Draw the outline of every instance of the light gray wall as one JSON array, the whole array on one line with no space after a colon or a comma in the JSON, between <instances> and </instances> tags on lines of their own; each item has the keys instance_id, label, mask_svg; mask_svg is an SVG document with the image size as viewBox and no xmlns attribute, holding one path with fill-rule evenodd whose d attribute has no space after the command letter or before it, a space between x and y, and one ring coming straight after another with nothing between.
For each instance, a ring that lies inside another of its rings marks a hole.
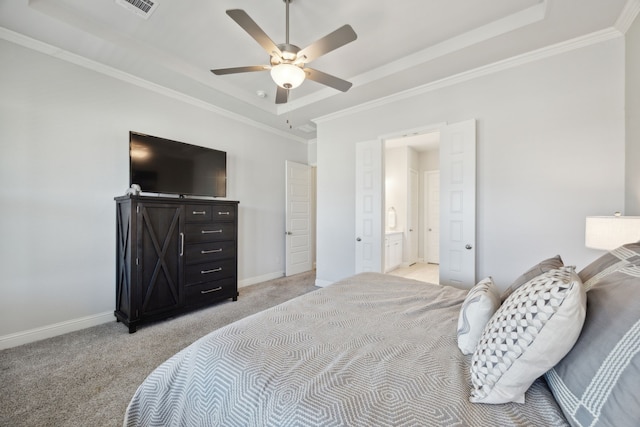
<instances>
[{"instance_id":1,"label":"light gray wall","mask_svg":"<svg viewBox=\"0 0 640 427\"><path fill-rule=\"evenodd\" d=\"M396 213L396 226L394 231L400 231L405 232L407 227L408 182L408 156L407 147L399 147L385 149L385 184L384 188L385 194L385 229L391 229L388 226L388 211L392 206Z\"/></svg>"},{"instance_id":2,"label":"light gray wall","mask_svg":"<svg viewBox=\"0 0 640 427\"><path fill-rule=\"evenodd\" d=\"M640 77L640 31L640 17L636 17L634 22L626 34L626 150L626 190L625 215L631 215L640 216Z\"/></svg>"},{"instance_id":3,"label":"light gray wall","mask_svg":"<svg viewBox=\"0 0 640 427\"><path fill-rule=\"evenodd\" d=\"M403 234L403 239L402 262L408 265L410 254L409 229L410 219L410 196L409 192L410 188L410 169L417 171L419 176L419 185L420 183L420 169L418 153L411 147L405 146L401 147L385 148L384 153L384 165L385 179L384 194L385 205L384 209L385 215L385 230L390 230L388 223L388 212L392 206L396 212L397 224L394 231L401 231ZM418 239L418 248L420 245L421 226L418 225L413 235ZM419 210L421 211L421 200L418 201Z\"/></svg>"},{"instance_id":4,"label":"light gray wall","mask_svg":"<svg viewBox=\"0 0 640 427\"><path fill-rule=\"evenodd\" d=\"M239 200L239 280L244 284L281 275L284 269L284 195L286 159L307 163L306 145L171 98L5 41L0 41L0 204L2 211L0 226L0 337L66 322L92 322L84 318L112 313L115 302L115 196L123 195L128 186L128 131L132 130L226 151L228 156L228 199Z\"/></svg>"},{"instance_id":5,"label":"light gray wall","mask_svg":"<svg viewBox=\"0 0 640 427\"><path fill-rule=\"evenodd\" d=\"M427 151L421 152L419 155L420 165L420 169L421 173L428 171L436 171L440 169L439 162L439 148L434 149Z\"/></svg>"},{"instance_id":6,"label":"light gray wall","mask_svg":"<svg viewBox=\"0 0 640 427\"><path fill-rule=\"evenodd\" d=\"M317 160L318 164L318 211L317 274L319 283L327 284L353 274L355 262L354 186L355 143L444 122L452 123L473 118L477 119L477 278L492 275L500 287L505 287L528 267L546 257L561 254L567 263L582 267L601 253L584 248L584 222L587 215L606 214L622 208L624 203L624 39L619 37L508 69L390 103L318 120Z\"/></svg>"}]
</instances>

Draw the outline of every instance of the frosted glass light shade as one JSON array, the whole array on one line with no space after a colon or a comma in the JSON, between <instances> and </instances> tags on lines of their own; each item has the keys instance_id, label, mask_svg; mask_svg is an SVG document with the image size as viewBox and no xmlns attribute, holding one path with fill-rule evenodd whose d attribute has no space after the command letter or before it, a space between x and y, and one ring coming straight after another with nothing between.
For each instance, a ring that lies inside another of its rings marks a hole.
<instances>
[{"instance_id":1,"label":"frosted glass light shade","mask_svg":"<svg viewBox=\"0 0 640 427\"><path fill-rule=\"evenodd\" d=\"M589 248L611 250L628 243L636 242L640 240L640 216L591 216L586 218L585 239L585 246Z\"/></svg>"},{"instance_id":2,"label":"frosted glass light shade","mask_svg":"<svg viewBox=\"0 0 640 427\"><path fill-rule=\"evenodd\" d=\"M271 77L277 85L285 89L292 89L301 85L305 78L305 73L301 68L295 65L286 63L282 63L274 66L271 69Z\"/></svg>"}]
</instances>

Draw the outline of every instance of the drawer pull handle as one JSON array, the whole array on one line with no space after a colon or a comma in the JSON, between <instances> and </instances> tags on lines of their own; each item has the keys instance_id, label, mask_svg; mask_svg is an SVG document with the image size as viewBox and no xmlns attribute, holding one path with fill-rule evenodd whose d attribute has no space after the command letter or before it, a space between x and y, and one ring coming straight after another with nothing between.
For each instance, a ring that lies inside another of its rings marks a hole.
<instances>
[{"instance_id":1,"label":"drawer pull handle","mask_svg":"<svg viewBox=\"0 0 640 427\"><path fill-rule=\"evenodd\" d=\"M224 250L221 248L217 249L207 250L201 250L201 254L205 254L216 253L222 252Z\"/></svg>"},{"instance_id":2,"label":"drawer pull handle","mask_svg":"<svg viewBox=\"0 0 640 427\"><path fill-rule=\"evenodd\" d=\"M230 215L230 212L229 211L223 212L219 211L218 214L219 215Z\"/></svg>"},{"instance_id":3,"label":"drawer pull handle","mask_svg":"<svg viewBox=\"0 0 640 427\"><path fill-rule=\"evenodd\" d=\"M223 289L222 287L218 287L213 289L207 290L203 290L202 289L201 294L205 294L222 290Z\"/></svg>"},{"instance_id":4,"label":"drawer pull handle","mask_svg":"<svg viewBox=\"0 0 640 427\"><path fill-rule=\"evenodd\" d=\"M201 270L201 274L208 274L222 271L222 267L218 267L220 268L217 268L209 270Z\"/></svg>"},{"instance_id":5,"label":"drawer pull handle","mask_svg":"<svg viewBox=\"0 0 640 427\"><path fill-rule=\"evenodd\" d=\"M206 213L206 211L193 211L192 214L195 215L205 215Z\"/></svg>"},{"instance_id":6,"label":"drawer pull handle","mask_svg":"<svg viewBox=\"0 0 640 427\"><path fill-rule=\"evenodd\" d=\"M222 233L224 231L221 229L217 230L202 230L201 233L204 234L218 233Z\"/></svg>"}]
</instances>

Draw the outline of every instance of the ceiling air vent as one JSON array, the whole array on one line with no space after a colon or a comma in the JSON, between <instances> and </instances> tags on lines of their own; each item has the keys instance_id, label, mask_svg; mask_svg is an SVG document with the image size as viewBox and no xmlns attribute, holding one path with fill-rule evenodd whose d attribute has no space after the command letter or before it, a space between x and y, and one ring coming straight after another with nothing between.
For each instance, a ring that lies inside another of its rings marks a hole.
<instances>
[{"instance_id":1,"label":"ceiling air vent","mask_svg":"<svg viewBox=\"0 0 640 427\"><path fill-rule=\"evenodd\" d=\"M115 3L119 4L128 10L145 19L147 19L153 12L156 8L158 3L150 0L115 0Z\"/></svg>"}]
</instances>

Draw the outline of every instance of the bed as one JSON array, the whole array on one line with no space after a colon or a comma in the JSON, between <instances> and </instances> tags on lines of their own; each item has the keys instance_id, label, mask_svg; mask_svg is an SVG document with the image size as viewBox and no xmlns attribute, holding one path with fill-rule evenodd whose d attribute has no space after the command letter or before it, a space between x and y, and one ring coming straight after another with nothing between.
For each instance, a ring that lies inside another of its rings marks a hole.
<instances>
[{"instance_id":1,"label":"bed","mask_svg":"<svg viewBox=\"0 0 640 427\"><path fill-rule=\"evenodd\" d=\"M534 379L524 396L525 403L482 404L469 402L473 381L470 366L477 355L464 355L458 347L461 308L469 299L469 291L376 273L362 273L243 319L206 335L159 366L138 388L126 411L124 426L489 426L554 426L577 425L576 416L567 412L567 403L581 410L580 397L559 363L551 377ZM621 255L612 252L610 263L599 259L600 267L593 267L585 281L600 282L621 269L639 261L640 244ZM640 420L639 412L634 408L630 419ZM637 277L625 285L639 287ZM565 402L555 396L563 394Z\"/></svg>"}]
</instances>

